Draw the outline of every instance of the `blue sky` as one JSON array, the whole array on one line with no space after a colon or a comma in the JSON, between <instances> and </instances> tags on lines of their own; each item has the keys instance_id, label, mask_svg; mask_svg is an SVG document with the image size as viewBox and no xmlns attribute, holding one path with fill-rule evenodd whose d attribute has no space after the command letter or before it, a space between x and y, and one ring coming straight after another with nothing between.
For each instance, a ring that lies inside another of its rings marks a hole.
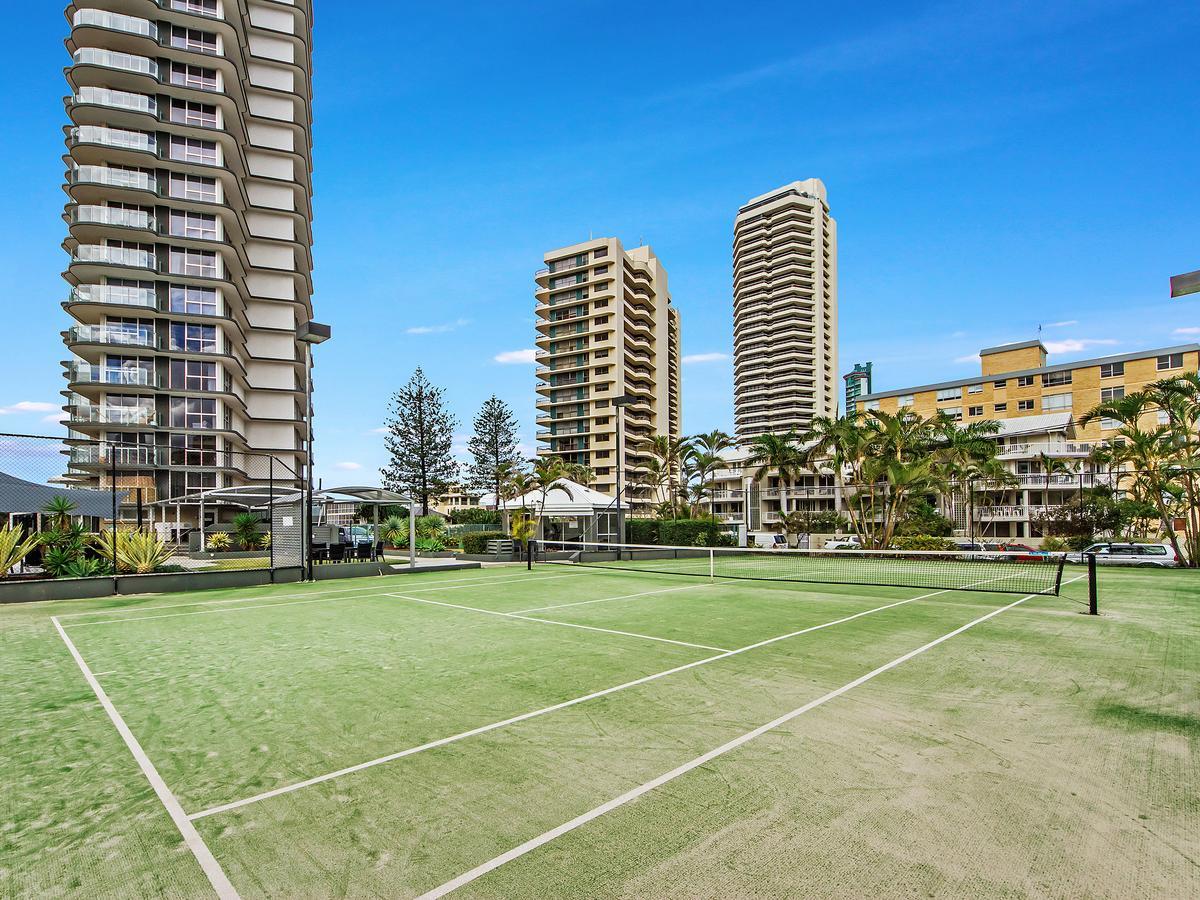
<instances>
[{"instance_id":1,"label":"blue sky","mask_svg":"<svg viewBox=\"0 0 1200 900\"><path fill-rule=\"evenodd\" d=\"M318 474L332 481L371 480L384 455L379 434L388 395L419 365L446 389L465 435L478 404L494 391L513 405L532 448L533 366L496 361L533 347L533 273L546 249L601 234L651 244L666 266L683 325L684 369L685 431L732 425L730 255L732 220L741 201L791 180L822 177L839 227L841 365L874 360L877 390L971 374L979 347L1042 335L1058 360L1200 340L1200 304L1167 299L1168 276L1200 267L1200 117L1196 53L1200 6L1181 2L1050 2L806 4L654 3L629 11L601 2L412 5L316 0L316 310L335 338L318 350ZM55 432L63 356L61 141L65 20L54 2L15 4L6 17L15 40L1 59L5 214L0 220L0 288L7 329L0 354L0 430Z\"/></svg>"}]
</instances>

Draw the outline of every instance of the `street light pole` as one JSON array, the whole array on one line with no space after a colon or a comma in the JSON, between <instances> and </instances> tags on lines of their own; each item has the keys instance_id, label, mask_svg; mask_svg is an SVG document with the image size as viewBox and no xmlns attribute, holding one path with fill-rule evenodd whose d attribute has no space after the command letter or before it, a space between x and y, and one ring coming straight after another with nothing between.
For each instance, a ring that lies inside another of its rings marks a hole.
<instances>
[{"instance_id":1,"label":"street light pole","mask_svg":"<svg viewBox=\"0 0 1200 900\"><path fill-rule=\"evenodd\" d=\"M305 376L306 418L306 473L303 492L304 504L301 521L304 532L302 540L303 563L306 580L312 581L314 576L312 553L312 513L314 478L313 451L314 437L313 418L313 346L322 343L331 337L331 326L309 320L297 329L297 339L306 345Z\"/></svg>"},{"instance_id":2,"label":"street light pole","mask_svg":"<svg viewBox=\"0 0 1200 900\"><path fill-rule=\"evenodd\" d=\"M617 526L618 544L625 544L625 522L624 507L622 502L623 486L623 408L638 401L634 395L624 394L613 399L612 403L616 411L616 447L617 457L616 480Z\"/></svg>"}]
</instances>

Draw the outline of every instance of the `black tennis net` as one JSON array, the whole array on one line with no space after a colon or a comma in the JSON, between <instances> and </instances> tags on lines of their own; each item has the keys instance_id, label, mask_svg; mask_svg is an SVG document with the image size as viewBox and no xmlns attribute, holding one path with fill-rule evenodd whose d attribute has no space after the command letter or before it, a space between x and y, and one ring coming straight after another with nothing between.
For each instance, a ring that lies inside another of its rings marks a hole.
<instances>
[{"instance_id":1,"label":"black tennis net","mask_svg":"<svg viewBox=\"0 0 1200 900\"><path fill-rule=\"evenodd\" d=\"M543 541L537 543L536 558L539 562L565 562L582 566L649 573L716 578L900 587L945 590L1057 595L1060 589L1065 558L1062 554L1029 552L814 550L664 546Z\"/></svg>"}]
</instances>

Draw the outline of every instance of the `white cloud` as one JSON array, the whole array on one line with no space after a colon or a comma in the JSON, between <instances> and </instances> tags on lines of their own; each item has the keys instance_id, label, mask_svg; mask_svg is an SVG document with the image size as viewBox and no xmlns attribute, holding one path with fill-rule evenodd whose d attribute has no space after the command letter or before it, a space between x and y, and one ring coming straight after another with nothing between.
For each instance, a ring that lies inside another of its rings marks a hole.
<instances>
[{"instance_id":1,"label":"white cloud","mask_svg":"<svg viewBox=\"0 0 1200 900\"><path fill-rule=\"evenodd\" d=\"M372 431L368 433L381 435L386 434L390 431L386 426L381 426L370 430Z\"/></svg>"},{"instance_id":2,"label":"white cloud","mask_svg":"<svg viewBox=\"0 0 1200 900\"><path fill-rule=\"evenodd\" d=\"M534 349L521 349L523 350L507 351L501 352L494 357L494 361L500 364L531 364L535 362L536 352Z\"/></svg>"},{"instance_id":3,"label":"white cloud","mask_svg":"<svg viewBox=\"0 0 1200 900\"><path fill-rule=\"evenodd\" d=\"M973 363L977 363L980 361L980 357L978 353L957 357L953 361L958 364Z\"/></svg>"},{"instance_id":4,"label":"white cloud","mask_svg":"<svg viewBox=\"0 0 1200 900\"><path fill-rule=\"evenodd\" d=\"M720 352L710 352L682 356L682 362L685 364L692 364L722 361L729 358L728 354Z\"/></svg>"},{"instance_id":5,"label":"white cloud","mask_svg":"<svg viewBox=\"0 0 1200 900\"><path fill-rule=\"evenodd\" d=\"M41 421L50 424L58 424L69 420L69 416L64 410L44 416Z\"/></svg>"},{"instance_id":6,"label":"white cloud","mask_svg":"<svg viewBox=\"0 0 1200 900\"><path fill-rule=\"evenodd\" d=\"M1176 335L1200 335L1200 327L1183 327L1179 328L1176 328L1172 333Z\"/></svg>"},{"instance_id":7,"label":"white cloud","mask_svg":"<svg viewBox=\"0 0 1200 900\"><path fill-rule=\"evenodd\" d=\"M362 469L362 465L360 463L349 461L342 462L338 462L334 466L335 469L346 471L356 471Z\"/></svg>"},{"instance_id":8,"label":"white cloud","mask_svg":"<svg viewBox=\"0 0 1200 900\"><path fill-rule=\"evenodd\" d=\"M25 401L20 401L16 403L5 407L0 407L0 415L31 413L50 413L59 409L61 405L47 402Z\"/></svg>"},{"instance_id":9,"label":"white cloud","mask_svg":"<svg viewBox=\"0 0 1200 900\"><path fill-rule=\"evenodd\" d=\"M453 322L436 325L414 326L405 329L405 333L411 335L421 335L450 332L469 324L471 320L459 318Z\"/></svg>"},{"instance_id":10,"label":"white cloud","mask_svg":"<svg viewBox=\"0 0 1200 900\"><path fill-rule=\"evenodd\" d=\"M1062 321L1047 324L1045 327L1056 328L1073 326L1078 324L1078 320L1066 320Z\"/></svg>"},{"instance_id":11,"label":"white cloud","mask_svg":"<svg viewBox=\"0 0 1200 900\"><path fill-rule=\"evenodd\" d=\"M1117 345L1119 341L1112 339L1065 339L1060 341L1046 341L1044 345L1048 353L1071 353L1083 351L1095 346L1106 346Z\"/></svg>"}]
</instances>

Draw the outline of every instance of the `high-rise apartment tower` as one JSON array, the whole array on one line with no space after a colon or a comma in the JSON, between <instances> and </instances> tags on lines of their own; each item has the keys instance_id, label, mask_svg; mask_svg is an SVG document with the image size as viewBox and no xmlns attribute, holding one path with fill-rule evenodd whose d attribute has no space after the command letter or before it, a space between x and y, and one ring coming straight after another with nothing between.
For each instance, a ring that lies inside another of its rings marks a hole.
<instances>
[{"instance_id":1,"label":"high-rise apartment tower","mask_svg":"<svg viewBox=\"0 0 1200 900\"><path fill-rule=\"evenodd\" d=\"M681 436L680 389L680 319L671 301L666 270L648 245L626 251L616 238L600 238L546 252L545 267L536 273L538 427L539 454L561 456L565 461L587 465L595 475L590 487L614 496L617 489L617 421L622 421L623 496L642 509L660 500L645 478L650 457L646 444L657 434L677 440ZM625 395L631 402L618 411L612 400Z\"/></svg>"},{"instance_id":2,"label":"high-rise apartment tower","mask_svg":"<svg viewBox=\"0 0 1200 900\"><path fill-rule=\"evenodd\" d=\"M838 403L838 333L836 224L829 211L824 184L818 178L789 184L754 198L741 207L735 220L733 254L735 430L741 439L763 434L805 430L815 415L835 415Z\"/></svg>"},{"instance_id":3,"label":"high-rise apartment tower","mask_svg":"<svg viewBox=\"0 0 1200 900\"><path fill-rule=\"evenodd\" d=\"M120 441L118 485L142 488L142 502L182 497L267 476L244 471L245 451L269 451L282 464L276 472L301 472L304 463L306 358L297 330L311 319L311 0L80 0L65 9L70 24L66 143L67 299L63 306L75 322L65 333L69 478L88 484L105 483L111 458L82 438ZM185 519L198 515L199 506L184 511Z\"/></svg>"}]
</instances>

